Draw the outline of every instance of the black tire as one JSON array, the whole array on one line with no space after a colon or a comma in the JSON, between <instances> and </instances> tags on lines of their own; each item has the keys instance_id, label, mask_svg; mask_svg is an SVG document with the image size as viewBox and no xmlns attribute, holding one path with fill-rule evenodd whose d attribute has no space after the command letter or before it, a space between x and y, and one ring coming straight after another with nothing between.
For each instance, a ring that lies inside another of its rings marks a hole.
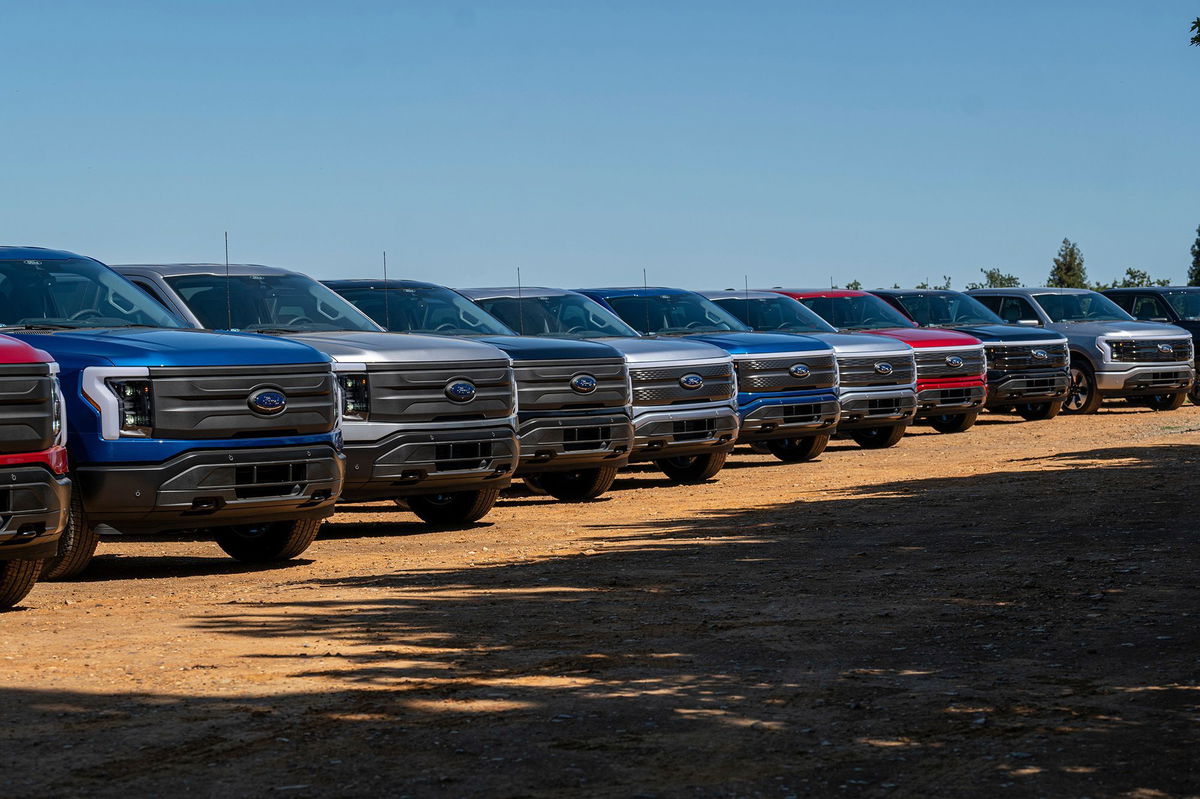
<instances>
[{"instance_id":1,"label":"black tire","mask_svg":"<svg viewBox=\"0 0 1200 799\"><path fill-rule=\"evenodd\" d=\"M1195 385L1189 390L1188 395L1189 398L1193 404L1200 405L1200 379L1198 379Z\"/></svg>"},{"instance_id":2,"label":"black tire","mask_svg":"<svg viewBox=\"0 0 1200 799\"><path fill-rule=\"evenodd\" d=\"M43 561L41 580L60 580L77 576L85 570L93 558L99 542L99 534L88 518L81 499L77 492L72 491L68 522L59 540L58 551L55 556Z\"/></svg>"},{"instance_id":3,"label":"black tire","mask_svg":"<svg viewBox=\"0 0 1200 799\"><path fill-rule=\"evenodd\" d=\"M1070 414L1094 414L1099 410L1102 400L1097 390L1094 374L1090 366L1082 363L1070 367L1071 382L1067 396L1064 401L1063 412Z\"/></svg>"},{"instance_id":4,"label":"black tire","mask_svg":"<svg viewBox=\"0 0 1200 799\"><path fill-rule=\"evenodd\" d=\"M1180 408L1188 398L1188 393L1183 391L1165 394L1158 394L1148 397L1147 405L1153 410L1158 411L1171 411Z\"/></svg>"},{"instance_id":5,"label":"black tire","mask_svg":"<svg viewBox=\"0 0 1200 799\"><path fill-rule=\"evenodd\" d=\"M978 409L966 413L941 415L930 417L931 426L938 432L949 434L965 432L975 424L979 413Z\"/></svg>"},{"instance_id":6,"label":"black tire","mask_svg":"<svg viewBox=\"0 0 1200 799\"><path fill-rule=\"evenodd\" d=\"M28 595L37 581L43 567L43 560L9 560L0 562L0 610L6 610L12 608Z\"/></svg>"},{"instance_id":7,"label":"black tire","mask_svg":"<svg viewBox=\"0 0 1200 799\"><path fill-rule=\"evenodd\" d=\"M830 433L801 438L774 439L764 442L773 456L786 463L795 463L809 461L819 456L826 449L831 437Z\"/></svg>"},{"instance_id":8,"label":"black tire","mask_svg":"<svg viewBox=\"0 0 1200 799\"><path fill-rule=\"evenodd\" d=\"M315 541L323 519L303 519L254 525L241 525L216 529L216 542L227 554L239 561L247 563L264 563L291 559L302 553Z\"/></svg>"},{"instance_id":9,"label":"black tire","mask_svg":"<svg viewBox=\"0 0 1200 799\"><path fill-rule=\"evenodd\" d=\"M492 509L499 495L499 489L490 488L473 491L465 491L407 497L406 502L411 511L426 523L437 526L452 526L469 525L481 519Z\"/></svg>"},{"instance_id":10,"label":"black tire","mask_svg":"<svg viewBox=\"0 0 1200 799\"><path fill-rule=\"evenodd\" d=\"M654 462L662 472L671 480L680 483L700 483L708 480L715 476L722 468L727 460L728 451L720 451L701 455L685 456L658 459Z\"/></svg>"},{"instance_id":11,"label":"black tire","mask_svg":"<svg viewBox=\"0 0 1200 799\"><path fill-rule=\"evenodd\" d=\"M1051 419L1057 416L1063 409L1063 399L1050 402L1018 404L1015 411L1026 421L1038 421Z\"/></svg>"},{"instance_id":12,"label":"black tire","mask_svg":"<svg viewBox=\"0 0 1200 799\"><path fill-rule=\"evenodd\" d=\"M907 423L900 423L891 425L866 428L849 431L848 435L860 446L866 449L877 449L890 448L901 441L908 427Z\"/></svg>"},{"instance_id":13,"label":"black tire","mask_svg":"<svg viewBox=\"0 0 1200 799\"><path fill-rule=\"evenodd\" d=\"M581 501L598 498L611 487L619 468L611 465L597 468L539 474L537 478L538 485L550 495L562 501Z\"/></svg>"}]
</instances>

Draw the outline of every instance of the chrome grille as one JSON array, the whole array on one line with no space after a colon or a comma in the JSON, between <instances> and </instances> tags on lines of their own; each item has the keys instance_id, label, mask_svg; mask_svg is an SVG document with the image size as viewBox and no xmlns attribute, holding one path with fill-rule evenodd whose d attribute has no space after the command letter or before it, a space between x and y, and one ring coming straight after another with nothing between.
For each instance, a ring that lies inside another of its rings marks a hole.
<instances>
[{"instance_id":1,"label":"chrome grille","mask_svg":"<svg viewBox=\"0 0 1200 799\"><path fill-rule=\"evenodd\" d=\"M584 359L571 361L556 361L520 362L514 370L518 393L518 411L617 408L630 404L628 371L624 359ZM596 379L596 389L584 395L571 388L572 379L580 375L590 375Z\"/></svg>"},{"instance_id":2,"label":"chrome grille","mask_svg":"<svg viewBox=\"0 0 1200 799\"><path fill-rule=\"evenodd\" d=\"M915 355L918 378L922 379L978 376L985 371L983 352L981 348L941 349L931 351L917 351ZM957 366L951 365L951 359L958 358L962 360L962 364Z\"/></svg>"},{"instance_id":3,"label":"chrome grille","mask_svg":"<svg viewBox=\"0 0 1200 799\"><path fill-rule=\"evenodd\" d=\"M1125 362L1179 362L1190 361L1193 356L1192 341L1185 339L1135 339L1133 340L1111 341L1107 342L1112 350L1114 361ZM1170 348L1165 351L1159 347Z\"/></svg>"},{"instance_id":4,"label":"chrome grille","mask_svg":"<svg viewBox=\"0 0 1200 799\"><path fill-rule=\"evenodd\" d=\"M717 364L648 368L636 368L629 370L633 389L633 404L638 406L693 403L726 400L733 396L733 372L731 364ZM703 385L696 389L684 388L681 381L686 375L699 375L703 380Z\"/></svg>"},{"instance_id":5,"label":"chrome grille","mask_svg":"<svg viewBox=\"0 0 1200 799\"><path fill-rule=\"evenodd\" d=\"M835 385L837 375L834 356L830 354L811 355L804 353L789 356L768 358L754 357L735 360L739 392L759 393L806 389L827 388ZM810 373L804 378L795 377L789 371L796 365L804 365Z\"/></svg>"},{"instance_id":6,"label":"chrome grille","mask_svg":"<svg viewBox=\"0 0 1200 799\"><path fill-rule=\"evenodd\" d=\"M857 357L839 356L838 360L840 385L858 387L904 385L911 384L915 378L915 363L912 353L871 357ZM886 366L890 366L891 371L886 374Z\"/></svg>"},{"instance_id":7,"label":"chrome grille","mask_svg":"<svg viewBox=\"0 0 1200 799\"><path fill-rule=\"evenodd\" d=\"M1069 355L1067 344L1063 343L1050 345L1011 345L1001 344L985 346L988 369L998 371L1015 371L1035 369L1062 368L1068 365ZM1045 357L1037 358L1032 354L1036 351L1045 352Z\"/></svg>"},{"instance_id":8,"label":"chrome grille","mask_svg":"<svg viewBox=\"0 0 1200 799\"><path fill-rule=\"evenodd\" d=\"M368 366L370 393L370 421L421 422L461 421L503 419L514 413L513 372L506 360L493 359L484 361L426 363L399 368L394 364ZM466 402L452 400L447 394L447 387L457 381L468 381L475 389L474 398Z\"/></svg>"}]
</instances>

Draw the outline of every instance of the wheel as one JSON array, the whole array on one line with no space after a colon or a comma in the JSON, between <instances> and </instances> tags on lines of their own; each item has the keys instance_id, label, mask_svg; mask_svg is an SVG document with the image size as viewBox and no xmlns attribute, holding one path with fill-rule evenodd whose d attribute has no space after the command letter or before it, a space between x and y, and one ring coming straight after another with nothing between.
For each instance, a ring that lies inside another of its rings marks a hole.
<instances>
[{"instance_id":1,"label":"wheel","mask_svg":"<svg viewBox=\"0 0 1200 799\"><path fill-rule=\"evenodd\" d=\"M1096 388L1094 375L1090 367L1081 364L1070 366L1070 387L1062 409L1068 414L1091 414L1096 413L1100 406L1102 400Z\"/></svg>"},{"instance_id":2,"label":"wheel","mask_svg":"<svg viewBox=\"0 0 1200 799\"><path fill-rule=\"evenodd\" d=\"M1063 399L1049 402L1018 404L1015 411L1026 421L1036 421L1052 419L1060 413L1063 408Z\"/></svg>"},{"instance_id":3,"label":"wheel","mask_svg":"<svg viewBox=\"0 0 1200 799\"><path fill-rule=\"evenodd\" d=\"M406 498L407 504L411 511L428 524L439 526L454 526L471 524L483 518L493 507L499 495L499 489L490 488L473 491L466 491L416 496Z\"/></svg>"},{"instance_id":4,"label":"wheel","mask_svg":"<svg viewBox=\"0 0 1200 799\"><path fill-rule=\"evenodd\" d=\"M849 436L862 447L868 449L879 449L892 447L901 441L908 426L905 422L892 425L873 427L849 431Z\"/></svg>"},{"instance_id":5,"label":"wheel","mask_svg":"<svg viewBox=\"0 0 1200 799\"><path fill-rule=\"evenodd\" d=\"M248 563L262 563L285 560L296 557L305 551L315 539L322 523L323 519L302 519L254 525L242 525L220 528L216 531L216 542L226 553L237 560Z\"/></svg>"},{"instance_id":6,"label":"wheel","mask_svg":"<svg viewBox=\"0 0 1200 799\"><path fill-rule=\"evenodd\" d=\"M655 464L662 470L667 477L676 482L683 483L701 483L713 477L721 470L725 463L728 455L727 451L720 451L701 455L672 457L655 460Z\"/></svg>"},{"instance_id":7,"label":"wheel","mask_svg":"<svg viewBox=\"0 0 1200 799\"><path fill-rule=\"evenodd\" d=\"M1189 390L1188 395L1189 398L1193 404L1200 405L1200 380L1199 378L1194 386Z\"/></svg>"},{"instance_id":8,"label":"wheel","mask_svg":"<svg viewBox=\"0 0 1200 799\"><path fill-rule=\"evenodd\" d=\"M41 580L58 580L77 576L85 570L95 553L99 539L99 534L88 518L81 499L77 492L72 491L68 522L59 540L58 551L54 557L43 561Z\"/></svg>"},{"instance_id":9,"label":"wheel","mask_svg":"<svg viewBox=\"0 0 1200 799\"><path fill-rule=\"evenodd\" d=\"M1168 411L1175 410L1182 406L1188 397L1188 392L1180 392L1153 395L1148 398L1147 405L1152 409L1158 411Z\"/></svg>"},{"instance_id":10,"label":"wheel","mask_svg":"<svg viewBox=\"0 0 1200 799\"><path fill-rule=\"evenodd\" d=\"M823 434L814 436L799 438L775 439L764 442L772 455L784 462L791 463L808 461L820 455L826 448L830 439L830 434Z\"/></svg>"},{"instance_id":11,"label":"wheel","mask_svg":"<svg viewBox=\"0 0 1200 799\"><path fill-rule=\"evenodd\" d=\"M28 595L37 581L43 567L43 560L18 560L0 561L0 610L8 609L13 607Z\"/></svg>"},{"instance_id":12,"label":"wheel","mask_svg":"<svg viewBox=\"0 0 1200 799\"><path fill-rule=\"evenodd\" d=\"M979 411L975 410L966 413L939 415L930 418L931 426L940 433L960 433L969 429L975 424Z\"/></svg>"},{"instance_id":13,"label":"wheel","mask_svg":"<svg viewBox=\"0 0 1200 799\"><path fill-rule=\"evenodd\" d=\"M598 468L559 472L551 472L538 475L537 482L548 494L562 501L579 501L593 499L605 493L611 486L619 469L614 466L603 466Z\"/></svg>"}]
</instances>

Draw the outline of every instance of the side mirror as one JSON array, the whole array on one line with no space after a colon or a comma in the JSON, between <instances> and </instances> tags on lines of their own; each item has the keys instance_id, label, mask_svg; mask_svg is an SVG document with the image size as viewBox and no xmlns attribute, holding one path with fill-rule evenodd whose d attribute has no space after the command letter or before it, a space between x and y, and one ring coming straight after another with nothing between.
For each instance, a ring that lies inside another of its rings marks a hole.
<instances>
[{"instance_id":1,"label":"side mirror","mask_svg":"<svg viewBox=\"0 0 1200 799\"><path fill-rule=\"evenodd\" d=\"M1041 326L1041 322L1036 319L1022 319L1018 320L1017 324L1021 326Z\"/></svg>"}]
</instances>

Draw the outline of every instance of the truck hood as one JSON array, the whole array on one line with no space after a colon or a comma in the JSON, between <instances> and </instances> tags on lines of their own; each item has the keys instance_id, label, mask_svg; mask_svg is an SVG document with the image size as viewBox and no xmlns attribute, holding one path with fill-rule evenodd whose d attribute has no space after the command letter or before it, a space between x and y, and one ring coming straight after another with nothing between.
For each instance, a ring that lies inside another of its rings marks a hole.
<instances>
[{"instance_id":1,"label":"truck hood","mask_svg":"<svg viewBox=\"0 0 1200 799\"><path fill-rule=\"evenodd\" d=\"M0 364L16 364L47 363L53 360L49 354L22 341L0 334Z\"/></svg>"},{"instance_id":2,"label":"truck hood","mask_svg":"<svg viewBox=\"0 0 1200 799\"><path fill-rule=\"evenodd\" d=\"M927 348L979 346L980 342L977 338L954 330L927 328L889 328L862 332L884 336L905 342L916 348Z\"/></svg>"},{"instance_id":3,"label":"truck hood","mask_svg":"<svg viewBox=\"0 0 1200 799\"><path fill-rule=\"evenodd\" d=\"M613 347L622 353L630 365L642 365L654 363L699 363L715 361L728 362L729 354L723 349L696 340L665 337L605 337L591 340Z\"/></svg>"},{"instance_id":4,"label":"truck hood","mask_svg":"<svg viewBox=\"0 0 1200 799\"><path fill-rule=\"evenodd\" d=\"M497 335L476 337L472 340L493 345L509 355L513 361L530 361L584 359L588 360L622 358L622 353L607 344L591 341L530 337Z\"/></svg>"},{"instance_id":5,"label":"truck hood","mask_svg":"<svg viewBox=\"0 0 1200 799\"><path fill-rule=\"evenodd\" d=\"M1134 338L1190 337L1187 331L1175 325L1122 320L1109 322L1073 322L1055 323L1047 327L1071 336L1117 336Z\"/></svg>"},{"instance_id":6,"label":"truck hood","mask_svg":"<svg viewBox=\"0 0 1200 799\"><path fill-rule=\"evenodd\" d=\"M806 335L824 342L832 347L837 354L871 356L905 356L912 353L913 348L904 342L886 337L863 334L855 334L815 332Z\"/></svg>"},{"instance_id":7,"label":"truck hood","mask_svg":"<svg viewBox=\"0 0 1200 799\"><path fill-rule=\"evenodd\" d=\"M81 330L13 333L14 337L33 344L51 354L56 360L82 365L105 363L118 366L170 367L174 366L287 365L330 362L329 357L301 343L261 335L181 329L109 328Z\"/></svg>"},{"instance_id":8,"label":"truck hood","mask_svg":"<svg viewBox=\"0 0 1200 799\"><path fill-rule=\"evenodd\" d=\"M814 352L828 351L830 346L815 338L807 335L748 332L725 332L723 333L701 333L680 337L690 341L699 341L716 346L733 355Z\"/></svg>"},{"instance_id":9,"label":"truck hood","mask_svg":"<svg viewBox=\"0 0 1200 799\"><path fill-rule=\"evenodd\" d=\"M985 342L1024 343L1030 344L1063 343L1059 336L1048 330L1037 328L1014 325L989 324L985 325L955 327L954 329L975 337Z\"/></svg>"},{"instance_id":10,"label":"truck hood","mask_svg":"<svg viewBox=\"0 0 1200 799\"><path fill-rule=\"evenodd\" d=\"M507 359L507 355L491 345L473 340L420 334L352 331L288 334L282 338L308 345L330 356L335 362L362 363L405 363L477 361Z\"/></svg>"}]
</instances>

